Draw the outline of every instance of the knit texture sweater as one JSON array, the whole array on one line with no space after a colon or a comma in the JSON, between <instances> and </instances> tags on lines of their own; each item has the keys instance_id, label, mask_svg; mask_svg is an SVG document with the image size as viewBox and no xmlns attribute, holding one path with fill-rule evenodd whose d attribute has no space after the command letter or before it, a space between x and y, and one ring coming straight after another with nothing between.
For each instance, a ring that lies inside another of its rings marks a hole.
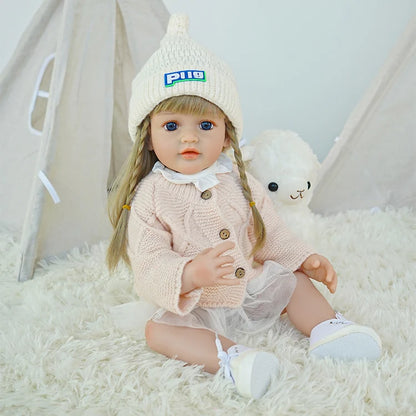
<instances>
[{"instance_id":1,"label":"knit texture sweater","mask_svg":"<svg viewBox=\"0 0 416 416\"><path fill-rule=\"evenodd\" d=\"M135 280L135 290L139 296L167 310L182 316L188 313L196 306L207 307L237 307L241 305L245 295L247 282L260 274L265 260L274 260L292 271L296 270L313 251L291 233L279 217L263 186L247 173L254 200L263 218L266 229L266 242L263 248L255 254L254 259L249 257L255 242L251 209L243 194L238 172L234 168L233 172L218 174L219 184L202 194L193 184L173 184L158 173L150 173L140 182L131 206L128 227L128 245L127 250ZM225 254L233 256L236 274L226 277L235 278L240 277L240 285L234 286L219 285L197 289L181 296L182 276L184 266L205 249L215 246L224 241L224 236L236 245Z\"/></svg>"}]
</instances>

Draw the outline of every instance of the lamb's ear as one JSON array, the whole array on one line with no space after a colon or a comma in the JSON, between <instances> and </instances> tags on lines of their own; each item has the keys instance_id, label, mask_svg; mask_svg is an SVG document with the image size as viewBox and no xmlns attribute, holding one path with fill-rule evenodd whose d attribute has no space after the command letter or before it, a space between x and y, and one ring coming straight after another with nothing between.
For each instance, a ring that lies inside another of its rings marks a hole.
<instances>
[{"instance_id":1,"label":"lamb's ear","mask_svg":"<svg viewBox=\"0 0 416 416\"><path fill-rule=\"evenodd\" d=\"M243 160L244 162L248 162L252 160L254 158L255 150L255 146L247 145L245 145L241 147L241 149Z\"/></svg>"},{"instance_id":2,"label":"lamb's ear","mask_svg":"<svg viewBox=\"0 0 416 416\"><path fill-rule=\"evenodd\" d=\"M255 151L255 147L250 145L244 145L240 147L242 155L243 161L248 163L249 162L254 158ZM236 163L234 156L234 153L231 147L225 151L225 152L228 157L234 162L232 163Z\"/></svg>"}]
</instances>

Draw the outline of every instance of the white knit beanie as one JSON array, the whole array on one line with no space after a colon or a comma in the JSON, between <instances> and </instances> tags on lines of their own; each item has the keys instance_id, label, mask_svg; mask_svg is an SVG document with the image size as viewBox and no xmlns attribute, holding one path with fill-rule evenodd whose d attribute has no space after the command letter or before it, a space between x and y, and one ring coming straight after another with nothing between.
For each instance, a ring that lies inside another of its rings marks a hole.
<instances>
[{"instance_id":1,"label":"white knit beanie","mask_svg":"<svg viewBox=\"0 0 416 416\"><path fill-rule=\"evenodd\" d=\"M132 82L132 93L130 101L128 126L131 139L135 141L137 128L146 116L154 109L157 104L170 97L184 95L193 95L201 97L218 106L229 118L236 130L237 138L241 139L242 129L242 117L238 93L234 79L230 69L223 61L191 39L188 33L188 17L183 15L172 15L169 21L167 32L161 41L160 48L153 53Z\"/></svg>"}]
</instances>

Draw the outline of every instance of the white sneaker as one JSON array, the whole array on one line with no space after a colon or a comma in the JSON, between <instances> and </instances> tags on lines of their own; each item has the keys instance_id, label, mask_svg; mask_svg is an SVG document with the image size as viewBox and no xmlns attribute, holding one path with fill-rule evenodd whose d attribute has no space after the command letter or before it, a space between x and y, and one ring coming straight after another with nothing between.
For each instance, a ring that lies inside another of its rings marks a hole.
<instances>
[{"instance_id":1,"label":"white sneaker","mask_svg":"<svg viewBox=\"0 0 416 416\"><path fill-rule=\"evenodd\" d=\"M277 358L273 354L258 350L249 348L239 345L235 345L229 348L227 352L223 351L218 337L216 341L218 352L218 358L220 358L220 365L224 373L225 377L233 381L238 392L243 396L250 398L258 399L264 395L269 387L273 377L277 376L279 369L279 363Z\"/></svg>"},{"instance_id":2,"label":"white sneaker","mask_svg":"<svg viewBox=\"0 0 416 416\"><path fill-rule=\"evenodd\" d=\"M359 325L345 319L341 314L337 313L336 318L322 322L312 329L310 337L310 354L319 357L329 357L344 360L352 360L361 359L376 360L381 356L382 346L380 338L374 330L368 327Z\"/></svg>"},{"instance_id":3,"label":"white sneaker","mask_svg":"<svg viewBox=\"0 0 416 416\"><path fill-rule=\"evenodd\" d=\"M272 378L278 375L279 367L279 363L277 357L270 353L253 349L249 349L230 360L231 375L234 381L237 390L242 396L258 399L264 395L269 388Z\"/></svg>"}]
</instances>

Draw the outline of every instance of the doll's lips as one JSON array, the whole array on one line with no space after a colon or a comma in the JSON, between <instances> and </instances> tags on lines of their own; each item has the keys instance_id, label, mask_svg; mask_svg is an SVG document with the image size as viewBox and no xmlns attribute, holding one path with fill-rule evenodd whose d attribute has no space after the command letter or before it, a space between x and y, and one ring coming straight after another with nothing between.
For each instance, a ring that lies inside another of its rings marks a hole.
<instances>
[{"instance_id":1,"label":"doll's lips","mask_svg":"<svg viewBox=\"0 0 416 416\"><path fill-rule=\"evenodd\" d=\"M181 154L184 159L192 160L197 158L198 157L200 153L195 149L191 148L187 148L182 151Z\"/></svg>"}]
</instances>

